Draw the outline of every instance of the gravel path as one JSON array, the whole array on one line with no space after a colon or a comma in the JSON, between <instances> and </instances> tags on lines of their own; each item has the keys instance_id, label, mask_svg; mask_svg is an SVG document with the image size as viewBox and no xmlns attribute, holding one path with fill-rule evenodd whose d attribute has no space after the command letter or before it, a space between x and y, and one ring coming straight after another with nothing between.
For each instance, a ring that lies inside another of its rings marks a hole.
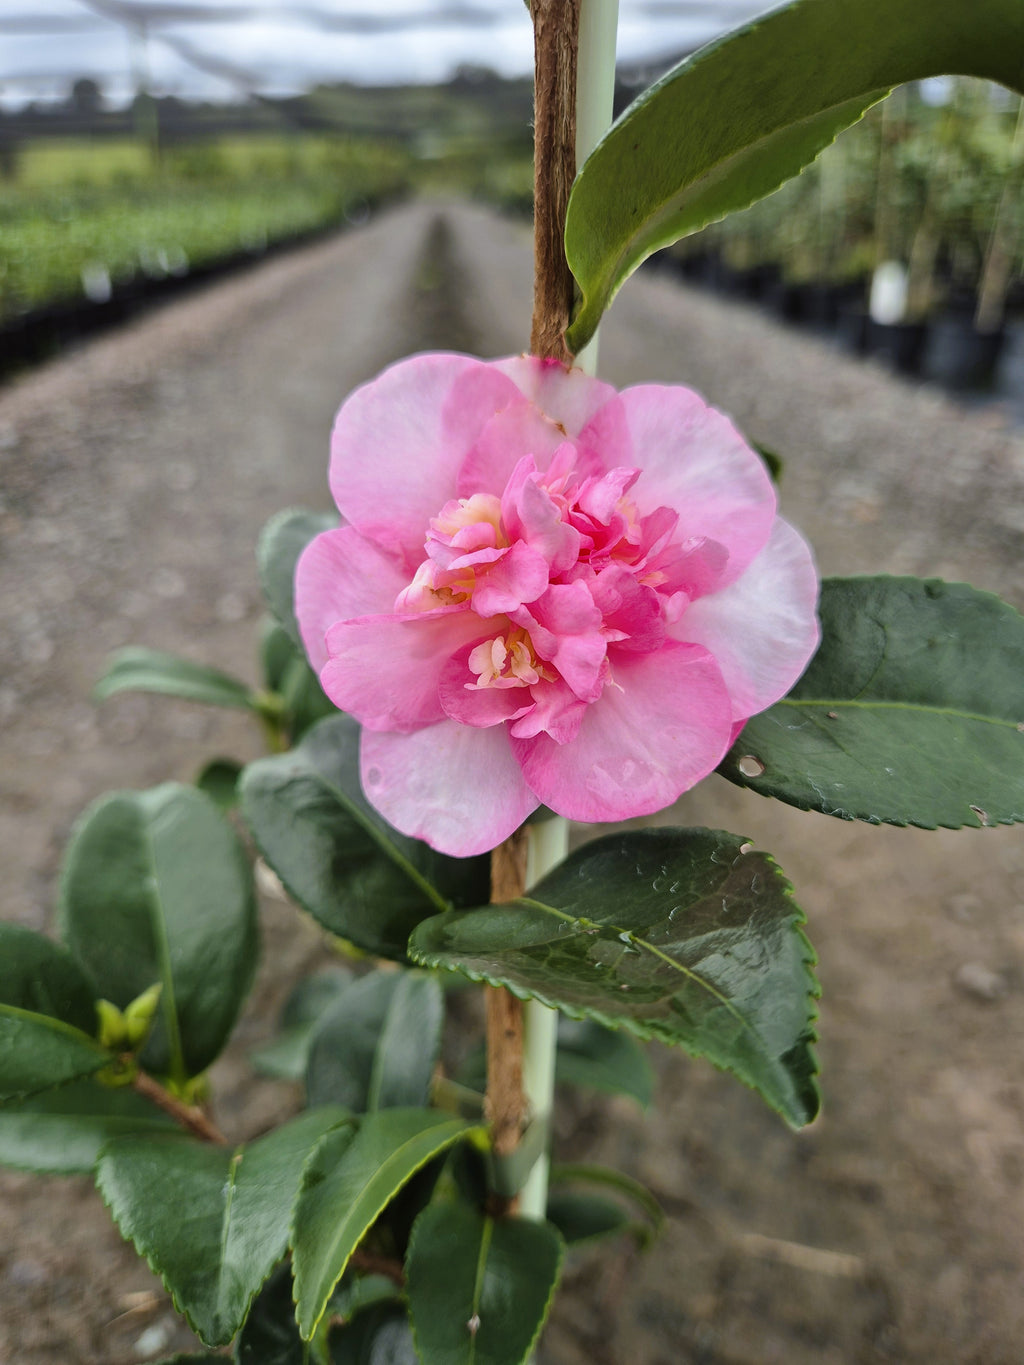
<instances>
[{"instance_id":1,"label":"gravel path","mask_svg":"<svg viewBox=\"0 0 1024 1365\"><path fill-rule=\"evenodd\" d=\"M1020 1361L1024 1088L1017 1041L1024 1030L1024 842L1013 828L955 834L877 829L801 814L711 780L670 814L671 821L734 828L772 851L795 884L821 958L824 1118L794 1137L747 1091L705 1066L659 1051L660 1095L653 1114L570 1099L562 1120L566 1151L619 1161L653 1186L671 1214L668 1233L647 1259L618 1254L573 1268L544 1349L548 1365L759 1365L889 1361L1005 1365ZM101 790L188 778L212 751L254 756L259 740L243 718L156 699L123 696L95 709L87 695L109 649L130 642L174 650L250 675L260 606L251 547L264 520L283 505L326 506L326 437L340 397L394 357L427 346L515 352L529 333L530 257L527 231L470 207L415 205L166 309L0 391L0 858L5 871L3 917L41 928L50 924L59 854L76 813ZM627 284L604 328L601 371L614 382L688 381L784 458L783 509L813 540L824 572L897 571L969 579L1024 606L1024 444L993 415L966 414L936 393L909 387L745 310L645 275ZM158 1284L122 1244L88 1185L1 1174L0 1361L4 1365L124 1365L187 1343ZM218 1118L233 1137L258 1132L293 1094L250 1077L243 1050L262 1037L287 985L320 951L318 934L286 905L266 905L267 962L237 1046L216 1072Z\"/></svg>"}]
</instances>

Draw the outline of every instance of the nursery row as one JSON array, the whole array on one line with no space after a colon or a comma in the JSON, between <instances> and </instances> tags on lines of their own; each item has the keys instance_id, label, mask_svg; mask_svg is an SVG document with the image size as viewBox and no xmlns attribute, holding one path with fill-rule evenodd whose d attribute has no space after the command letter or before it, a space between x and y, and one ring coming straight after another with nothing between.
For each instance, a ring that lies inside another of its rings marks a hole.
<instances>
[{"instance_id":1,"label":"nursery row","mask_svg":"<svg viewBox=\"0 0 1024 1365\"><path fill-rule=\"evenodd\" d=\"M288 144L252 149L247 157L238 148L209 145L183 150L159 167L132 163L126 147L64 152L65 180L47 183L45 156L39 158L39 172L0 192L0 324L48 305L87 301L104 305L119 291L191 272L342 221L405 184L404 158L390 149L340 149L328 157L319 139L314 147Z\"/></svg>"},{"instance_id":2,"label":"nursery row","mask_svg":"<svg viewBox=\"0 0 1024 1365\"><path fill-rule=\"evenodd\" d=\"M1019 100L979 81L958 80L938 89L902 88L844 135L803 174L754 207L679 243L666 258L691 279L765 303L787 320L840 329L853 349L880 352L904 373L925 373L939 381L969 385L993 382L1008 314L1024 307L1024 127Z\"/></svg>"}]
</instances>

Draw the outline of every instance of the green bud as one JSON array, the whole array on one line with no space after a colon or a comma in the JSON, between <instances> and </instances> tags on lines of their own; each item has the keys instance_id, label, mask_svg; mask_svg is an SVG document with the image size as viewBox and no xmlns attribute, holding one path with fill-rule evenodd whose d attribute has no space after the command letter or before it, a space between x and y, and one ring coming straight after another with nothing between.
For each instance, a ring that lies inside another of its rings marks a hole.
<instances>
[{"instance_id":1,"label":"green bud","mask_svg":"<svg viewBox=\"0 0 1024 1365\"><path fill-rule=\"evenodd\" d=\"M98 1018L98 1027L97 1038L102 1046L113 1050L123 1048L128 1041L129 1033L125 1017L117 1006L104 999L100 999L95 1002Z\"/></svg>"},{"instance_id":2,"label":"green bud","mask_svg":"<svg viewBox=\"0 0 1024 1365\"><path fill-rule=\"evenodd\" d=\"M144 1042L151 1028L162 990L162 983L156 983L141 994L125 1008L124 1015L127 1042L133 1050L138 1049Z\"/></svg>"}]
</instances>

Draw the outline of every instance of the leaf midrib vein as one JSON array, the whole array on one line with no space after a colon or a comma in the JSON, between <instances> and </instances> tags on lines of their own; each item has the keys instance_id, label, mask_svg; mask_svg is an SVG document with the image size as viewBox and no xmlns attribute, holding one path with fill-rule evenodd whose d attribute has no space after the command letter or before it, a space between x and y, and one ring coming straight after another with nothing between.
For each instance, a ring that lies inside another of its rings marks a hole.
<instances>
[{"instance_id":1,"label":"leaf midrib vein","mask_svg":"<svg viewBox=\"0 0 1024 1365\"><path fill-rule=\"evenodd\" d=\"M310 769L330 793L334 795L350 815L370 836L387 857L421 890L441 913L450 909L449 903L397 848L359 809L344 791L318 770Z\"/></svg>"},{"instance_id":2,"label":"leaf midrib vein","mask_svg":"<svg viewBox=\"0 0 1024 1365\"><path fill-rule=\"evenodd\" d=\"M776 705L796 708L805 707L827 707L834 710L845 708L864 710L898 710L947 716L959 719L1018 729L1020 722L931 704L869 699L864 701L855 699L815 698L799 698L790 696L779 701Z\"/></svg>"},{"instance_id":3,"label":"leaf midrib vein","mask_svg":"<svg viewBox=\"0 0 1024 1365\"><path fill-rule=\"evenodd\" d=\"M614 925L600 924L599 928L619 938L628 932L631 942L645 949L655 957L663 961L706 992L721 1005L755 1038L759 1036L751 1023L732 1001L701 975L673 958L633 932ZM575 924L580 917L571 915L547 904L528 897L520 897L517 903L543 911L565 922Z\"/></svg>"}]
</instances>

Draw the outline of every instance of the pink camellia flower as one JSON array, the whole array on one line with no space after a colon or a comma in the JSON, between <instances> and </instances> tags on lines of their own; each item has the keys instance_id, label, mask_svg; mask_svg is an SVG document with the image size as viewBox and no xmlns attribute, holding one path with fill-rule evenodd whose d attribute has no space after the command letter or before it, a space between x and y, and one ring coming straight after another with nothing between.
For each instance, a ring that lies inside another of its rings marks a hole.
<instances>
[{"instance_id":1,"label":"pink camellia flower","mask_svg":"<svg viewBox=\"0 0 1024 1365\"><path fill-rule=\"evenodd\" d=\"M450 353L405 359L347 398L333 431L329 484L346 524L311 541L296 567L296 611L309 656L330 699L362 723L361 772L366 796L392 825L448 854L468 856L493 848L542 803L575 821L617 821L661 810L716 767L746 719L783 696L801 674L817 643L817 579L808 547L777 513L774 489L761 461L726 419L686 388L649 385L618 391L580 371L525 356L490 363Z\"/></svg>"}]
</instances>

